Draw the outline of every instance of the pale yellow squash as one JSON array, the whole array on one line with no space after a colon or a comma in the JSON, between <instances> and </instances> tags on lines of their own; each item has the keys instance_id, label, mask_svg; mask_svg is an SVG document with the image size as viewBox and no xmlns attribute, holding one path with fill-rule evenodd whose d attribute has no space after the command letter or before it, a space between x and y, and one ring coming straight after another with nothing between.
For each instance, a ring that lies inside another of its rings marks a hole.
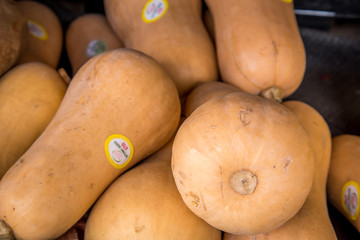
<instances>
[{"instance_id":1,"label":"pale yellow squash","mask_svg":"<svg viewBox=\"0 0 360 240\"><path fill-rule=\"evenodd\" d=\"M212 99L199 106L184 122L176 134L173 146L172 163L172 169L176 184L185 204L197 215L213 226L223 231L235 234L255 234L271 231L281 226L295 215L303 205L311 189L314 173L314 158L310 140L294 113L282 105L271 100L241 92L236 92Z\"/></svg>"},{"instance_id":2,"label":"pale yellow squash","mask_svg":"<svg viewBox=\"0 0 360 240\"><path fill-rule=\"evenodd\" d=\"M31 62L18 65L13 68L0 78L0 84L0 150L0 179L11 166L32 144L43 131L54 116L64 96L67 86L55 69L43 63L37 62Z\"/></svg>"}]
</instances>

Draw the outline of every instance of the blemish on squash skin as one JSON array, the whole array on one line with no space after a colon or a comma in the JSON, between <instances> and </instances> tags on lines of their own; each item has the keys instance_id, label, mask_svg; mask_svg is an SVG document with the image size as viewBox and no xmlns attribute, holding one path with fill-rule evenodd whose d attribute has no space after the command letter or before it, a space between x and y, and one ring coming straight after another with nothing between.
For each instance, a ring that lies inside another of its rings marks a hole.
<instances>
[{"instance_id":1,"label":"blemish on squash skin","mask_svg":"<svg viewBox=\"0 0 360 240\"><path fill-rule=\"evenodd\" d=\"M278 50L277 45L275 41L272 41L272 43L274 50L274 56L276 57L278 54Z\"/></svg>"},{"instance_id":2,"label":"blemish on squash skin","mask_svg":"<svg viewBox=\"0 0 360 240\"><path fill-rule=\"evenodd\" d=\"M192 199L192 203L194 207L199 207L200 205L200 199L197 195L192 192L189 193L189 194Z\"/></svg>"},{"instance_id":3,"label":"blemish on squash skin","mask_svg":"<svg viewBox=\"0 0 360 240\"><path fill-rule=\"evenodd\" d=\"M14 166L16 167L21 165L24 161L24 159L22 158L20 159L16 162Z\"/></svg>"},{"instance_id":4,"label":"blemish on squash skin","mask_svg":"<svg viewBox=\"0 0 360 240\"><path fill-rule=\"evenodd\" d=\"M186 176L185 175L182 171L178 171L179 176L183 179L186 180Z\"/></svg>"},{"instance_id":5,"label":"blemish on squash skin","mask_svg":"<svg viewBox=\"0 0 360 240\"><path fill-rule=\"evenodd\" d=\"M245 127L250 124L251 121L250 121L246 119L247 115L253 112L254 111L253 108L249 107L245 107L247 108L245 110L241 109L239 112L239 117L243 127Z\"/></svg>"},{"instance_id":6,"label":"blemish on squash skin","mask_svg":"<svg viewBox=\"0 0 360 240\"><path fill-rule=\"evenodd\" d=\"M135 226L135 232L138 233L144 230L145 229L145 225L140 225L142 226Z\"/></svg>"},{"instance_id":7,"label":"blemish on squash skin","mask_svg":"<svg viewBox=\"0 0 360 240\"><path fill-rule=\"evenodd\" d=\"M289 166L291 163L291 159L287 159L289 158L285 159L284 159L282 163L282 165L283 169L287 171Z\"/></svg>"},{"instance_id":8,"label":"blemish on squash skin","mask_svg":"<svg viewBox=\"0 0 360 240\"><path fill-rule=\"evenodd\" d=\"M135 233L139 233L145 229L145 224L139 224L139 221L138 216L135 221L134 227Z\"/></svg>"}]
</instances>

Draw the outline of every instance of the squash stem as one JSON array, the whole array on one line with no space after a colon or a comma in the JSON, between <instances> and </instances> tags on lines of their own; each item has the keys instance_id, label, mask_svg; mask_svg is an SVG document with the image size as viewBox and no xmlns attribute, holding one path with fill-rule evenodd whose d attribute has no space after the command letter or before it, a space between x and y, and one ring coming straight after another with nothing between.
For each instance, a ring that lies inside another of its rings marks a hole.
<instances>
[{"instance_id":1,"label":"squash stem","mask_svg":"<svg viewBox=\"0 0 360 240\"><path fill-rule=\"evenodd\" d=\"M59 68L58 71L59 74L63 80L68 86L71 80L70 76L68 74L64 68Z\"/></svg>"},{"instance_id":2,"label":"squash stem","mask_svg":"<svg viewBox=\"0 0 360 240\"><path fill-rule=\"evenodd\" d=\"M280 88L276 86L273 86L261 91L259 95L268 99L273 100L280 103L282 102L284 95L283 90Z\"/></svg>"},{"instance_id":3,"label":"squash stem","mask_svg":"<svg viewBox=\"0 0 360 240\"><path fill-rule=\"evenodd\" d=\"M10 227L2 220L0 220L0 240L14 240L15 238L13 233Z\"/></svg>"},{"instance_id":4,"label":"squash stem","mask_svg":"<svg viewBox=\"0 0 360 240\"><path fill-rule=\"evenodd\" d=\"M251 171L245 170L240 170L232 175L230 182L231 187L237 192L243 195L245 195L250 194L254 192L257 186L257 176L253 173Z\"/></svg>"}]
</instances>

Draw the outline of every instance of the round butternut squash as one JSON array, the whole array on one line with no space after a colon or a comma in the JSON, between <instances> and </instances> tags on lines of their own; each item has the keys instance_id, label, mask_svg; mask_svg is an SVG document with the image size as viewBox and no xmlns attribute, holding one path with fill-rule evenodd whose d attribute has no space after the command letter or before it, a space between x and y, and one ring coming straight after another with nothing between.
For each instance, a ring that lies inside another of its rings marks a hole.
<instances>
[{"instance_id":1,"label":"round butternut squash","mask_svg":"<svg viewBox=\"0 0 360 240\"><path fill-rule=\"evenodd\" d=\"M73 74L75 74L80 67L90 58L101 53L106 51L123 47L123 44L111 28L104 15L99 13L88 13L78 17L72 21L67 29L65 36L65 41L67 54L71 65Z\"/></svg>"},{"instance_id":2,"label":"round butternut squash","mask_svg":"<svg viewBox=\"0 0 360 240\"><path fill-rule=\"evenodd\" d=\"M240 89L230 84L218 81L213 81L215 82L209 82L203 83L193 89L190 93L186 98L185 103L183 109L184 115L187 117L198 107L202 104L211 99L231 93L241 91Z\"/></svg>"},{"instance_id":3,"label":"round butternut squash","mask_svg":"<svg viewBox=\"0 0 360 240\"><path fill-rule=\"evenodd\" d=\"M331 204L348 219L351 224L360 232L360 219L359 215L360 209L360 165L360 136L349 134L342 134L332 138L332 150L330 168L328 177L327 188L328 199Z\"/></svg>"},{"instance_id":4,"label":"round butternut squash","mask_svg":"<svg viewBox=\"0 0 360 240\"><path fill-rule=\"evenodd\" d=\"M217 65L214 45L206 29L202 20L202 0L175 0L171 1L163 0L105 0L104 4L106 16L110 24L119 37L124 43L125 47L136 49L155 58L164 68L172 78L179 92L180 96L184 96L200 82L215 81L218 79L218 69Z\"/></svg>"},{"instance_id":5,"label":"round butternut squash","mask_svg":"<svg viewBox=\"0 0 360 240\"><path fill-rule=\"evenodd\" d=\"M7 172L0 182L0 218L10 226L17 238L32 240L53 239L60 236L73 226L87 211L109 184L122 173L167 143L176 131L180 116L180 102L175 85L168 75L154 59L138 51L127 49L118 49L105 52L92 58L83 65L72 80L57 113L42 134Z\"/></svg>"},{"instance_id":6,"label":"round butternut squash","mask_svg":"<svg viewBox=\"0 0 360 240\"><path fill-rule=\"evenodd\" d=\"M43 63L37 62L32 62L15 66L4 75L0 79L0 140L0 179L10 167L31 145L44 130L55 114L64 96L67 86L55 69Z\"/></svg>"},{"instance_id":7,"label":"round butternut squash","mask_svg":"<svg viewBox=\"0 0 360 240\"><path fill-rule=\"evenodd\" d=\"M206 3L213 17L215 32L215 38L218 62L221 76L223 81L228 82L239 87L244 91L253 94L258 94L272 98L277 101L282 101L282 99L292 94L300 85L303 79L306 65L305 49L303 43L296 20L292 1L287 1L277 0L273 1L251 0L227 0L223 1L211 0L205 0Z\"/></svg>"},{"instance_id":8,"label":"round butternut squash","mask_svg":"<svg viewBox=\"0 0 360 240\"><path fill-rule=\"evenodd\" d=\"M250 94L237 92L210 100L201 105L186 119L177 132L173 145L172 164L172 169L177 187L186 205L197 215L213 226L225 232L236 234L256 234L273 230L279 227L295 215L303 205L308 195L313 181L314 167L314 159L310 141L295 115L285 107L274 101Z\"/></svg>"},{"instance_id":9,"label":"round butternut squash","mask_svg":"<svg viewBox=\"0 0 360 240\"><path fill-rule=\"evenodd\" d=\"M0 3L0 76L2 75L12 67L13 67L26 49L27 45L27 29L26 20L19 8L14 0L2 0Z\"/></svg>"},{"instance_id":10,"label":"round butternut squash","mask_svg":"<svg viewBox=\"0 0 360 240\"><path fill-rule=\"evenodd\" d=\"M17 3L27 20L28 30L28 47L23 56L20 58L19 63L38 61L45 63L57 69L59 63L63 46L63 29L60 20L54 11L49 7L43 3L35 1L22 0Z\"/></svg>"},{"instance_id":11,"label":"round butternut squash","mask_svg":"<svg viewBox=\"0 0 360 240\"><path fill-rule=\"evenodd\" d=\"M90 213L85 230L85 240L115 240L119 239L156 240L187 240L195 239L200 240L221 240L221 231L209 225L190 211L183 202L175 184L171 169L171 156L172 140L168 144L134 168L122 175L113 183L110 186L96 203Z\"/></svg>"},{"instance_id":12,"label":"round butternut squash","mask_svg":"<svg viewBox=\"0 0 360 240\"><path fill-rule=\"evenodd\" d=\"M316 109L305 103L300 101L286 101L282 104L292 111L297 117L310 139L314 154L315 164L314 181L309 194L303 206L297 214L282 226L273 231L255 235L234 235L225 233L223 240L251 240L255 239L260 240L301 240L305 239L310 240L336 240L337 237L328 214L326 191L326 185L328 172L330 163L331 145L331 135L330 130L325 120Z\"/></svg>"}]
</instances>

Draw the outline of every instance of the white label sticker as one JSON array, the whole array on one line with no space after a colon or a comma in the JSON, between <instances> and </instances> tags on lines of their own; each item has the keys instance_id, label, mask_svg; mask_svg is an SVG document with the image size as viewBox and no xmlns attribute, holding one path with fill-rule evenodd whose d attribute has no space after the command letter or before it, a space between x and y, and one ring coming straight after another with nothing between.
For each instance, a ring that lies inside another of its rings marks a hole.
<instances>
[{"instance_id":1,"label":"white label sticker","mask_svg":"<svg viewBox=\"0 0 360 240\"><path fill-rule=\"evenodd\" d=\"M151 0L147 2L143 9L142 16L143 21L147 23L153 22L160 18L164 15L168 8L168 2L165 0Z\"/></svg>"},{"instance_id":2,"label":"white label sticker","mask_svg":"<svg viewBox=\"0 0 360 240\"><path fill-rule=\"evenodd\" d=\"M30 20L28 20L27 23L28 28L30 33L35 37L41 40L45 40L44 41L48 39L48 34L44 28L38 23L34 21Z\"/></svg>"},{"instance_id":3,"label":"white label sticker","mask_svg":"<svg viewBox=\"0 0 360 240\"><path fill-rule=\"evenodd\" d=\"M86 56L90 58L101 53L105 52L107 50L107 46L106 42L105 42L101 40L95 39L91 41L90 41L86 49Z\"/></svg>"},{"instance_id":4,"label":"white label sticker","mask_svg":"<svg viewBox=\"0 0 360 240\"><path fill-rule=\"evenodd\" d=\"M105 142L105 152L108 159L112 166L113 166L118 169L125 167L130 161L132 157L133 153L133 148L132 144L129 139L122 135L118 134L113 134L108 137Z\"/></svg>"},{"instance_id":5,"label":"white label sticker","mask_svg":"<svg viewBox=\"0 0 360 240\"><path fill-rule=\"evenodd\" d=\"M349 181L343 186L342 195L342 204L345 211L352 220L356 220L359 214L359 186L357 182L353 181Z\"/></svg>"}]
</instances>

